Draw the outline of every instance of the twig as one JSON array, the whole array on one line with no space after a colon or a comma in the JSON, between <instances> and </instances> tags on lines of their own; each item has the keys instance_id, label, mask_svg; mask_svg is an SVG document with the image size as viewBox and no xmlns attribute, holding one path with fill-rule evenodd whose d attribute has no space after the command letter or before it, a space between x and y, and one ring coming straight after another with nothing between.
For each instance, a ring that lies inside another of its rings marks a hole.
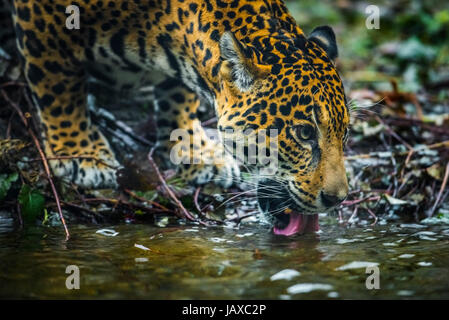
<instances>
[{"instance_id":1,"label":"twig","mask_svg":"<svg viewBox=\"0 0 449 320\"><path fill-rule=\"evenodd\" d=\"M201 190L201 189L202 188L198 187L195 192L194 195L194 203L197 210L203 219L205 219L209 222L211 222L221 224L224 222L219 220L218 220L207 217L208 216L204 213L205 209L211 204L205 206L202 210L201 208L198 201L198 197ZM204 225L201 220L200 223L201 223Z\"/></svg>"},{"instance_id":2,"label":"twig","mask_svg":"<svg viewBox=\"0 0 449 320\"><path fill-rule=\"evenodd\" d=\"M373 211L368 208L366 208L366 209L370 215L374 218L374 222L370 225L372 226L376 225L378 220L378 218L374 213Z\"/></svg>"},{"instance_id":3,"label":"twig","mask_svg":"<svg viewBox=\"0 0 449 320\"><path fill-rule=\"evenodd\" d=\"M19 202L17 202L17 208L19 223L21 230L23 227L23 222L21 210Z\"/></svg>"},{"instance_id":4,"label":"twig","mask_svg":"<svg viewBox=\"0 0 449 320\"><path fill-rule=\"evenodd\" d=\"M383 121L379 116L375 116L376 120L383 125L386 129L388 133L396 139L410 150L413 150L413 147L401 138L397 133L392 130L390 126Z\"/></svg>"},{"instance_id":5,"label":"twig","mask_svg":"<svg viewBox=\"0 0 449 320\"><path fill-rule=\"evenodd\" d=\"M338 221L340 224L344 222L342 212L343 211L339 210L338 211L339 220Z\"/></svg>"},{"instance_id":6,"label":"twig","mask_svg":"<svg viewBox=\"0 0 449 320\"><path fill-rule=\"evenodd\" d=\"M237 224L237 225L241 223L242 220L249 217L254 216L254 213L249 213L251 214L242 215L244 216L239 216L229 220L227 220L225 221L232 222L233 222Z\"/></svg>"},{"instance_id":7,"label":"twig","mask_svg":"<svg viewBox=\"0 0 449 320\"><path fill-rule=\"evenodd\" d=\"M375 196L373 197L368 197L361 199L351 200L347 200L343 201L341 205L345 207L350 206L357 204L359 204L366 201L376 201L380 199L380 196Z\"/></svg>"},{"instance_id":8,"label":"twig","mask_svg":"<svg viewBox=\"0 0 449 320\"><path fill-rule=\"evenodd\" d=\"M420 146L416 148L412 148L414 153L418 152L422 150L428 149L449 148L449 140L448 140L436 143L433 144ZM371 152L369 153L361 154L350 156L346 156L345 159L350 161L352 160L363 159L367 159L377 157L381 157L381 155L386 152ZM409 155L410 151L409 149L409 151L397 152L392 152L392 154L396 156L400 156Z\"/></svg>"},{"instance_id":9,"label":"twig","mask_svg":"<svg viewBox=\"0 0 449 320\"><path fill-rule=\"evenodd\" d=\"M70 234L63 216L60 202L59 197L51 176L51 172L49 167L48 162L38 140L36 136L29 126L27 118L32 117L28 113L25 116L20 109L7 95L3 90L1 90L3 96L5 100L9 102L12 107L16 110L25 126L33 141L38 151L40 156L48 179L57 205L58 212L66 234L66 241L70 239Z\"/></svg>"},{"instance_id":10,"label":"twig","mask_svg":"<svg viewBox=\"0 0 449 320\"><path fill-rule=\"evenodd\" d=\"M84 211L89 215L83 215L87 217L88 217L96 223L98 223L97 217L98 218L102 219L101 215L100 215L94 211L87 208L83 206L69 202L61 201L62 206L65 206L79 210L82 213Z\"/></svg>"},{"instance_id":11,"label":"twig","mask_svg":"<svg viewBox=\"0 0 449 320\"><path fill-rule=\"evenodd\" d=\"M197 210L200 214L204 214L203 213L199 205L198 201L198 197L201 190L201 189L199 186L195 191L193 199L194 199L194 203Z\"/></svg>"},{"instance_id":12,"label":"twig","mask_svg":"<svg viewBox=\"0 0 449 320\"><path fill-rule=\"evenodd\" d=\"M125 189L124 191L131 196L136 199L142 202L147 202L157 207L162 210L169 212L171 212L171 210L170 210L164 206L154 201L143 198L139 196L130 190L129 189Z\"/></svg>"},{"instance_id":13,"label":"twig","mask_svg":"<svg viewBox=\"0 0 449 320\"><path fill-rule=\"evenodd\" d=\"M449 134L449 130L446 128L442 126L437 126L434 124L413 118L402 117L398 117L390 116L392 117L385 118L384 121L390 125L394 125L400 127L404 127L409 128L412 126L419 126L421 129L430 131L434 133L440 134L444 134L448 135Z\"/></svg>"},{"instance_id":14,"label":"twig","mask_svg":"<svg viewBox=\"0 0 449 320\"><path fill-rule=\"evenodd\" d=\"M352 214L348 220L348 223L351 223L353 219L357 216L359 206L358 208L357 205L354 209Z\"/></svg>"},{"instance_id":15,"label":"twig","mask_svg":"<svg viewBox=\"0 0 449 320\"><path fill-rule=\"evenodd\" d=\"M423 116L422 107L419 102L415 94L411 93L407 93L401 92L399 91L397 82L395 79L391 79L390 82L393 88L393 90L388 92L384 92L382 91L378 92L379 94L384 95L385 102L390 106L392 107L394 106L394 102L399 102L397 103L401 104L406 101L409 102L413 103L415 106L417 115L420 120Z\"/></svg>"},{"instance_id":16,"label":"twig","mask_svg":"<svg viewBox=\"0 0 449 320\"><path fill-rule=\"evenodd\" d=\"M113 210L115 210L119 205L123 205L128 207L132 209L139 209L147 212L151 214L153 214L156 212L166 212L168 211L157 208L150 208L146 206L138 204L134 204L123 200L104 198L87 198L82 201L87 203L90 202L105 203L113 205ZM73 201L71 202L66 204L73 204L77 202L83 202L81 201ZM169 212L174 212L170 210Z\"/></svg>"},{"instance_id":17,"label":"twig","mask_svg":"<svg viewBox=\"0 0 449 320\"><path fill-rule=\"evenodd\" d=\"M440 190L437 196L437 198L433 206L428 215L430 217L433 215L436 208L440 201L442 194L445 189L448 180L449 174L449 161L446 166L445 174L443 180Z\"/></svg>"},{"instance_id":18,"label":"twig","mask_svg":"<svg viewBox=\"0 0 449 320\"><path fill-rule=\"evenodd\" d=\"M162 185L167 192L168 194L177 205L180 209L183 214L180 214L176 213L177 216L181 218L186 218L192 221L196 221L195 220L191 214L187 211L183 205L178 199L171 189L167 184L154 160L153 161L152 155L154 152L155 148L153 147L150 151L148 155L148 159L150 163L155 171Z\"/></svg>"}]
</instances>

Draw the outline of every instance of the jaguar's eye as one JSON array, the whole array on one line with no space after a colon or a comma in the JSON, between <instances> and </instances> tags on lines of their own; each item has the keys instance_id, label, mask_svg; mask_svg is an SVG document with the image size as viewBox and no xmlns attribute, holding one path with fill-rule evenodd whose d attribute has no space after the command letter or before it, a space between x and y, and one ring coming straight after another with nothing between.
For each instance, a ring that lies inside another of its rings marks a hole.
<instances>
[{"instance_id":1,"label":"jaguar's eye","mask_svg":"<svg viewBox=\"0 0 449 320\"><path fill-rule=\"evenodd\" d=\"M307 141L316 139L315 138L315 129L313 126L306 124L302 125L300 125L296 127L296 133L298 137L302 140Z\"/></svg>"}]
</instances>

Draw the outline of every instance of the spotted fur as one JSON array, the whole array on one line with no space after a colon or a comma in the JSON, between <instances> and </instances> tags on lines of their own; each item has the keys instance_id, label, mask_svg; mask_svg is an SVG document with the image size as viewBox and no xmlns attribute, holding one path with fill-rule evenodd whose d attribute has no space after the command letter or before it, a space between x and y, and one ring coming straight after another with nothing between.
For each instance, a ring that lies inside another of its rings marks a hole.
<instances>
[{"instance_id":1,"label":"spotted fur","mask_svg":"<svg viewBox=\"0 0 449 320\"><path fill-rule=\"evenodd\" d=\"M100 131L91 123L86 106L86 77L90 75L121 90L134 90L148 83L155 84L159 137L163 150L168 151L173 145L168 136L174 128L184 128L201 136L201 146L211 150L223 149L222 144L210 140L205 133L196 114L201 99L216 109L219 131L253 129L277 129L279 144L279 171L275 179L261 179L260 195L273 186L285 189L283 199L294 207L312 212L327 210L345 197L348 189L343 162L343 144L349 120L342 83L333 62L337 55L334 32L328 27L318 27L307 37L297 25L281 0L121 0L111 1L89 0L68 1L58 0L14 0L13 16L19 50L24 58L25 72L45 130L47 155L91 155L102 160L102 164L88 159L52 161L54 173L85 187L115 186L115 171L110 167L118 165L107 141ZM221 176L222 185L229 186L239 173L237 164L229 157L222 165L200 163L181 167L185 178L199 185ZM65 27L66 7L69 3L80 7L81 28L70 30ZM185 146L193 155L199 146L193 143ZM315 135L309 140L300 135L309 130Z\"/></svg>"}]
</instances>

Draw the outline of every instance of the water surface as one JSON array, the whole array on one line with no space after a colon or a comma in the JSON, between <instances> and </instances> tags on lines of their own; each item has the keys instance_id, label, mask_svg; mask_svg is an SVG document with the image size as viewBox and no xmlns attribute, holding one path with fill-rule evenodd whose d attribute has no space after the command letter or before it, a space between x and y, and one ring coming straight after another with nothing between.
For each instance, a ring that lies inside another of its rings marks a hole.
<instances>
[{"instance_id":1,"label":"water surface","mask_svg":"<svg viewBox=\"0 0 449 320\"><path fill-rule=\"evenodd\" d=\"M72 238L65 243L62 227L33 227L20 231L0 227L0 298L42 298L71 299L75 298L176 299L301 299L322 298L326 299L449 298L449 226L428 226L416 224L390 223L384 225L351 227L338 225L333 218L322 219L320 233L303 236L285 237L272 235L265 226L251 225L237 229L217 227L186 226L162 228L141 224L102 226L70 225ZM66 289L66 268L70 264L80 268L80 290ZM380 273L380 289L367 290L366 283L366 266L378 265ZM96 233L101 228L112 229L119 234L113 236Z\"/></svg>"}]
</instances>

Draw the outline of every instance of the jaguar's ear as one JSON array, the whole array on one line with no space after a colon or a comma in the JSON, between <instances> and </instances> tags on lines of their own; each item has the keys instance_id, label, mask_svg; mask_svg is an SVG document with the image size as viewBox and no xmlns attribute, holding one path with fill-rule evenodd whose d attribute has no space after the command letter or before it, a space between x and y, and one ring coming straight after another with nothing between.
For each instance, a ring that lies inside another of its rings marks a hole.
<instances>
[{"instance_id":1,"label":"jaguar's ear","mask_svg":"<svg viewBox=\"0 0 449 320\"><path fill-rule=\"evenodd\" d=\"M331 60L335 60L338 55L338 50L337 46L336 39L334 32L329 26L319 26L313 30L308 39L314 42L323 48L326 52L328 56Z\"/></svg>"},{"instance_id":2,"label":"jaguar's ear","mask_svg":"<svg viewBox=\"0 0 449 320\"><path fill-rule=\"evenodd\" d=\"M232 82L238 89L244 92L248 90L255 81L257 74L256 68L251 59L251 51L242 43L238 40L236 38L232 32L227 31L221 36L219 44L221 57L223 62L220 72L225 79Z\"/></svg>"}]
</instances>

